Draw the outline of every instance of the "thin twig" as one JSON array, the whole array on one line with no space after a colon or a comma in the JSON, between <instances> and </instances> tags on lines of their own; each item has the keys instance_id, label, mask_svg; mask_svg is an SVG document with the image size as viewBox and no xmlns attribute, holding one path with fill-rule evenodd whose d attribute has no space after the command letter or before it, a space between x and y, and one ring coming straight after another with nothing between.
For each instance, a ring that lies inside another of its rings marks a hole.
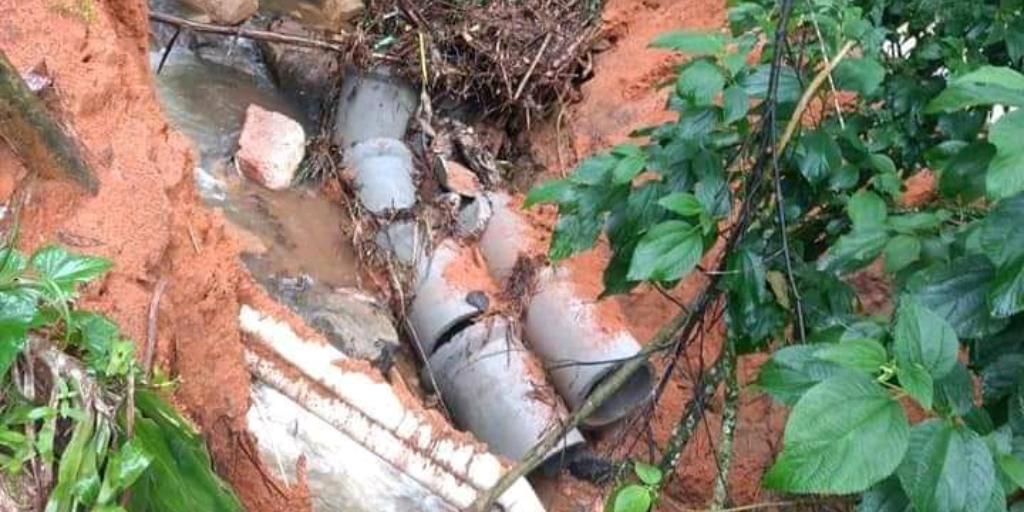
<instances>
[{"instance_id":1,"label":"thin twig","mask_svg":"<svg viewBox=\"0 0 1024 512\"><path fill-rule=\"evenodd\" d=\"M845 129L845 122L841 106L839 102L837 89L835 83L832 73L830 71L828 78L834 106L841 129ZM816 15L813 10L810 13L813 26L818 39L823 58L827 61L829 57L826 45L817 20Z\"/></svg>"},{"instance_id":2,"label":"thin twig","mask_svg":"<svg viewBox=\"0 0 1024 512\"><path fill-rule=\"evenodd\" d=\"M737 376L737 363L735 347L732 339L727 339L725 343L725 381L724 404L721 422L721 432L717 454L718 476L716 480L712 505L712 510L722 510L728 503L728 479L732 463L734 438L737 424L737 418L739 403L739 388Z\"/></svg>"},{"instance_id":3,"label":"thin twig","mask_svg":"<svg viewBox=\"0 0 1024 512\"><path fill-rule=\"evenodd\" d=\"M159 75L160 74L178 39L182 31L182 27L177 27L173 35L162 53L158 66L156 70L155 74Z\"/></svg>"},{"instance_id":4,"label":"thin twig","mask_svg":"<svg viewBox=\"0 0 1024 512\"><path fill-rule=\"evenodd\" d=\"M541 46L522 79L513 97L513 101L518 101L523 91L529 80L552 38L552 34L548 32Z\"/></svg>"},{"instance_id":5,"label":"thin twig","mask_svg":"<svg viewBox=\"0 0 1024 512\"><path fill-rule=\"evenodd\" d=\"M272 42L327 50L339 53L347 53L348 49L344 46L312 38L266 31L249 29L241 26L227 26L198 22L159 12L151 12L149 16L150 20L196 31Z\"/></svg>"},{"instance_id":6,"label":"thin twig","mask_svg":"<svg viewBox=\"0 0 1024 512\"><path fill-rule=\"evenodd\" d=\"M144 374L148 382L152 374L153 361L155 353L155 347L157 335L157 322L158 318L160 301L168 282L167 278L161 278L158 282L154 290L149 306L147 322L147 336L144 357Z\"/></svg>"},{"instance_id":7,"label":"thin twig","mask_svg":"<svg viewBox=\"0 0 1024 512\"><path fill-rule=\"evenodd\" d=\"M776 149L777 154L783 153L800 123L804 113L806 110L810 100L815 94L817 90L837 66L855 45L855 42L849 40L840 50L812 80L805 90L798 103L793 115L789 121Z\"/></svg>"}]
</instances>

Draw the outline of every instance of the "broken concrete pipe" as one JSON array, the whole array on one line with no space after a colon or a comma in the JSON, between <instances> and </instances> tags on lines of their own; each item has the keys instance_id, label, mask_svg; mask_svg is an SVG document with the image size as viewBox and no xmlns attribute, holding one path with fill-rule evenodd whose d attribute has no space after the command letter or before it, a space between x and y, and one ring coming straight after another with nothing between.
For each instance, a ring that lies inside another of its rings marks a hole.
<instances>
[{"instance_id":1,"label":"broken concrete pipe","mask_svg":"<svg viewBox=\"0 0 1024 512\"><path fill-rule=\"evenodd\" d=\"M478 496L493 486L506 469L496 456L439 423L423 409L409 405L387 382L361 369L328 342L300 338L289 325L248 306L242 306L239 319L241 329L247 336L246 359L254 380L251 390L251 405L246 417L249 428L256 438L262 460L289 485L296 483L299 465L303 463L314 512L456 512L469 506ZM541 512L545 510L528 482L521 478L497 500L505 510L516 512Z\"/></svg>"},{"instance_id":2,"label":"broken concrete pipe","mask_svg":"<svg viewBox=\"0 0 1024 512\"><path fill-rule=\"evenodd\" d=\"M412 329L423 353L428 357L442 344L489 308L489 299L483 291L475 288L471 283L460 282L452 277L464 274L465 269L454 268L453 264L466 260L465 253L475 249L467 246L461 246L455 241L448 239L437 246L430 258L420 259L417 270L417 282L409 312L409 318Z\"/></svg>"},{"instance_id":3,"label":"broken concrete pipe","mask_svg":"<svg viewBox=\"0 0 1024 512\"><path fill-rule=\"evenodd\" d=\"M345 164L354 171L356 188L359 201L372 214L379 215L391 210L400 210L412 207L416 202L416 189L413 178L412 154L406 146L399 140L387 138L375 138L358 143L347 151L345 157Z\"/></svg>"},{"instance_id":4,"label":"broken concrete pipe","mask_svg":"<svg viewBox=\"0 0 1024 512\"><path fill-rule=\"evenodd\" d=\"M377 138L403 139L411 115L418 107L419 97L415 90L406 82L397 77L385 67L379 67L371 71L364 72L351 68L347 70L341 87L339 103L337 107L333 138L334 143L346 150L351 147L362 142Z\"/></svg>"},{"instance_id":5,"label":"broken concrete pipe","mask_svg":"<svg viewBox=\"0 0 1024 512\"><path fill-rule=\"evenodd\" d=\"M625 360L636 356L641 349L639 343L626 330L607 325L597 313L599 308L590 301L584 300L577 291L568 270L548 267L539 271L537 291L530 300L525 321L525 333L531 347L543 361L559 393L573 410L580 407L593 390ZM519 254L524 251L529 229L525 219L514 210L507 195L496 193L491 195L492 216L480 239L480 249L491 273L500 281L509 279ZM627 415L649 398L653 388L653 375L649 365L645 365L581 424L586 427L595 428L606 426Z\"/></svg>"},{"instance_id":6,"label":"broken concrete pipe","mask_svg":"<svg viewBox=\"0 0 1024 512\"><path fill-rule=\"evenodd\" d=\"M568 416L565 406L552 390L539 361L523 344L505 317L491 317L462 330L443 346L439 347L430 359L430 367L434 372L439 391L459 427L472 432L495 452L515 460L521 460L551 428L564 424ZM586 442L578 430L572 428L546 459L555 463L574 448L581 446Z\"/></svg>"}]
</instances>

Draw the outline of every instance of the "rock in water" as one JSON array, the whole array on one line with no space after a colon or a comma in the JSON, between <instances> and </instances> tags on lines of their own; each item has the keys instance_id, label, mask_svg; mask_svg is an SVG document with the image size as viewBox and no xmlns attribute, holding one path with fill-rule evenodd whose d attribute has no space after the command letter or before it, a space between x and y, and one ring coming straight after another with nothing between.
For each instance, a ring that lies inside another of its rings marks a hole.
<instances>
[{"instance_id":1,"label":"rock in water","mask_svg":"<svg viewBox=\"0 0 1024 512\"><path fill-rule=\"evenodd\" d=\"M260 44L267 66L279 87L293 96L305 109L312 119L319 119L321 105L340 75L341 67L337 55L327 51L280 43L261 41ZM269 27L270 32L307 37L314 35L294 20L279 19L272 22Z\"/></svg>"},{"instance_id":2,"label":"rock in water","mask_svg":"<svg viewBox=\"0 0 1024 512\"><path fill-rule=\"evenodd\" d=\"M240 23L255 14L258 9L258 4L257 0L185 0L184 3L208 15L213 23L233 25Z\"/></svg>"},{"instance_id":3,"label":"rock in water","mask_svg":"<svg viewBox=\"0 0 1024 512\"><path fill-rule=\"evenodd\" d=\"M245 121L240 138L238 151L235 157L242 172L249 178L272 190L285 189L290 185L303 158L305 147L305 134L302 126L294 120L279 113L266 110L256 105L250 105L247 110Z\"/></svg>"}]
</instances>

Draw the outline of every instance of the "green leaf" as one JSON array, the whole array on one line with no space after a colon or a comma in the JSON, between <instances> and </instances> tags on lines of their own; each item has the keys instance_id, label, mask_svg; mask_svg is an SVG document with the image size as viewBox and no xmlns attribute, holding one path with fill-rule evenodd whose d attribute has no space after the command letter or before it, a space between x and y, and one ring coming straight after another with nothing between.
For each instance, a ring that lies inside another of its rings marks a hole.
<instances>
[{"instance_id":1,"label":"green leaf","mask_svg":"<svg viewBox=\"0 0 1024 512\"><path fill-rule=\"evenodd\" d=\"M854 231L848 234L841 236L818 263L818 269L826 271L850 272L864 267L876 259L885 247L889 239L887 233L882 229Z\"/></svg>"},{"instance_id":2,"label":"green leaf","mask_svg":"<svg viewBox=\"0 0 1024 512\"><path fill-rule=\"evenodd\" d=\"M112 453L107 464L104 477L97 500L100 505L109 504L133 484L148 468L152 459L136 440L129 440L117 451Z\"/></svg>"},{"instance_id":3,"label":"green leaf","mask_svg":"<svg viewBox=\"0 0 1024 512\"><path fill-rule=\"evenodd\" d=\"M904 460L896 472L900 481L916 510L934 512L986 512L992 510L1005 510L1005 502L1000 508L997 503L1003 501L1003 493L999 487L992 458L986 445L979 435L968 428L954 427L942 420L932 419L916 425L911 431L909 447Z\"/></svg>"},{"instance_id":4,"label":"green leaf","mask_svg":"<svg viewBox=\"0 0 1024 512\"><path fill-rule=\"evenodd\" d=\"M1012 454L1007 453L999 455L996 460L1000 469L1014 484L1017 488L1024 487L1024 461Z\"/></svg>"},{"instance_id":5,"label":"green leaf","mask_svg":"<svg viewBox=\"0 0 1024 512\"><path fill-rule=\"evenodd\" d=\"M551 247L549 253L549 258L553 261L558 261L580 252L591 248L595 245L604 225L604 217L599 215L589 215L584 212L575 212L571 213L560 214L553 231Z\"/></svg>"},{"instance_id":6,"label":"green leaf","mask_svg":"<svg viewBox=\"0 0 1024 512\"><path fill-rule=\"evenodd\" d=\"M964 415L974 407L974 382L970 373L962 362L958 361L953 370L941 379L936 380L933 393L935 410L946 411L958 415Z\"/></svg>"},{"instance_id":7,"label":"green leaf","mask_svg":"<svg viewBox=\"0 0 1024 512\"><path fill-rule=\"evenodd\" d=\"M959 343L953 328L940 316L911 298L907 297L901 300L893 333L894 341L894 351L897 363L900 368L909 368L919 365L935 379L940 379L950 372L956 363ZM929 394L931 386L929 382Z\"/></svg>"},{"instance_id":8,"label":"green leaf","mask_svg":"<svg viewBox=\"0 0 1024 512\"><path fill-rule=\"evenodd\" d=\"M726 88L723 94L724 123L728 124L746 118L748 112L750 107L750 99L741 87L737 86L731 86Z\"/></svg>"},{"instance_id":9,"label":"green leaf","mask_svg":"<svg viewBox=\"0 0 1024 512\"><path fill-rule=\"evenodd\" d=\"M700 261L703 251L703 242L699 228L678 220L669 220L657 224L642 237L634 253L628 274L629 279L637 281L671 281L681 278L693 269Z\"/></svg>"},{"instance_id":10,"label":"green leaf","mask_svg":"<svg viewBox=\"0 0 1024 512\"><path fill-rule=\"evenodd\" d=\"M825 181L833 171L838 170L842 163L842 155L838 145L833 137L821 130L816 130L806 134L799 139L796 154L798 166L801 173L811 184L819 184Z\"/></svg>"},{"instance_id":11,"label":"green leaf","mask_svg":"<svg viewBox=\"0 0 1024 512\"><path fill-rule=\"evenodd\" d=\"M658 204L671 211L685 217L690 217L699 216L706 213L704 208L696 196L690 193L674 193L659 199Z\"/></svg>"},{"instance_id":12,"label":"green leaf","mask_svg":"<svg viewBox=\"0 0 1024 512\"><path fill-rule=\"evenodd\" d=\"M958 259L947 265L934 266L917 273L908 280L907 289L919 303L929 308L951 325L959 337L965 339L978 338L997 333L1007 325L1007 320L990 316L987 300L987 291L994 277L995 271L988 259L982 256L972 256Z\"/></svg>"},{"instance_id":13,"label":"green leaf","mask_svg":"<svg viewBox=\"0 0 1024 512\"><path fill-rule=\"evenodd\" d=\"M1000 201L991 209L986 217L981 223L978 235L981 249L995 265L1002 267L1024 257L1024 222L1019 221L1024 218L1024 194L1019 194Z\"/></svg>"},{"instance_id":14,"label":"green leaf","mask_svg":"<svg viewBox=\"0 0 1024 512\"><path fill-rule=\"evenodd\" d=\"M754 67L752 73L741 78L738 83L750 97L763 100L767 97L771 68L768 63ZM778 81L777 98L780 103L797 103L802 93L801 82L793 68L789 66L783 66L780 71Z\"/></svg>"},{"instance_id":15,"label":"green leaf","mask_svg":"<svg viewBox=\"0 0 1024 512\"><path fill-rule=\"evenodd\" d=\"M992 288L988 295L988 301L992 316L999 318L1008 318L1024 310L1024 256L1016 262L1004 266L997 271Z\"/></svg>"},{"instance_id":16,"label":"green leaf","mask_svg":"<svg viewBox=\"0 0 1024 512\"><path fill-rule=\"evenodd\" d=\"M6 376L8 371L24 347L28 327L37 313L37 305L38 299L35 294L25 288L14 288L6 290L0 290L0 379Z\"/></svg>"},{"instance_id":17,"label":"green leaf","mask_svg":"<svg viewBox=\"0 0 1024 512\"><path fill-rule=\"evenodd\" d=\"M809 390L821 382L845 370L840 365L815 357L819 347L812 345L793 345L778 350L761 366L755 388L762 390L789 407L793 405Z\"/></svg>"},{"instance_id":18,"label":"green leaf","mask_svg":"<svg viewBox=\"0 0 1024 512\"><path fill-rule=\"evenodd\" d=\"M847 212L853 224L854 230L862 230L875 229L884 226L888 215L887 206L885 202L881 197L874 193L869 191L860 191L852 196L847 206Z\"/></svg>"},{"instance_id":19,"label":"green leaf","mask_svg":"<svg viewBox=\"0 0 1024 512\"><path fill-rule=\"evenodd\" d=\"M645 484L652 486L659 484L662 479L662 473L658 467L648 464L640 462L635 462L635 471L639 479Z\"/></svg>"},{"instance_id":20,"label":"green leaf","mask_svg":"<svg viewBox=\"0 0 1024 512\"><path fill-rule=\"evenodd\" d=\"M1013 394L1019 392L1019 388L1024 381L1024 354L1016 353L1010 353L1000 357L995 361L982 368L979 375L982 395L985 403L993 403Z\"/></svg>"},{"instance_id":21,"label":"green leaf","mask_svg":"<svg viewBox=\"0 0 1024 512\"><path fill-rule=\"evenodd\" d=\"M889 240L884 251L885 262L884 267L885 271L892 273L898 272L915 262L920 258L922 244L918 238L910 235L897 235Z\"/></svg>"},{"instance_id":22,"label":"green leaf","mask_svg":"<svg viewBox=\"0 0 1024 512\"><path fill-rule=\"evenodd\" d=\"M891 474L903 459L909 436L908 420L901 406L879 385L866 375L852 372L834 376L810 389L791 411L784 434L784 449L764 478L765 485L772 489L795 493L813 493L844 494L862 492Z\"/></svg>"},{"instance_id":23,"label":"green leaf","mask_svg":"<svg viewBox=\"0 0 1024 512\"><path fill-rule=\"evenodd\" d=\"M70 289L73 285L88 282L103 274L113 266L109 260L90 256L73 254L58 246L51 245L38 250L32 256L30 262L32 267L64 289Z\"/></svg>"},{"instance_id":24,"label":"green leaf","mask_svg":"<svg viewBox=\"0 0 1024 512\"><path fill-rule=\"evenodd\" d=\"M77 332L76 338L84 350L86 361L90 368L98 373L103 373L108 364L113 345L120 339L120 331L116 323L106 316L91 312L81 311L73 311L71 315L73 325Z\"/></svg>"},{"instance_id":25,"label":"green leaf","mask_svg":"<svg viewBox=\"0 0 1024 512\"><path fill-rule=\"evenodd\" d=\"M816 357L827 361L831 361L847 368L873 374L879 371L880 367L888 361L888 355L884 346L876 340L864 338L847 339L837 344L827 344L815 353Z\"/></svg>"},{"instance_id":26,"label":"green leaf","mask_svg":"<svg viewBox=\"0 0 1024 512\"><path fill-rule=\"evenodd\" d=\"M642 153L631 155L622 158L613 170L613 183L618 184L624 184L629 183L647 166L646 156Z\"/></svg>"},{"instance_id":27,"label":"green leaf","mask_svg":"<svg viewBox=\"0 0 1024 512\"><path fill-rule=\"evenodd\" d=\"M988 141L996 147L996 153L989 165L986 181L986 189L989 197L998 199L1008 197L1024 191L1024 144L1021 143L1024 138L1024 110L1015 110L1004 115L992 126L989 132ZM1020 93L1024 98L1024 90Z\"/></svg>"},{"instance_id":28,"label":"green leaf","mask_svg":"<svg viewBox=\"0 0 1024 512\"><path fill-rule=\"evenodd\" d=\"M886 72L884 67L874 58L853 58L844 60L834 69L833 76L837 88L844 90L856 91L863 96L869 95L878 89L884 80Z\"/></svg>"},{"instance_id":29,"label":"green leaf","mask_svg":"<svg viewBox=\"0 0 1024 512\"><path fill-rule=\"evenodd\" d=\"M24 257L18 250L8 247L0 248L0 284L7 283L20 275L26 266L26 262Z\"/></svg>"},{"instance_id":30,"label":"green leaf","mask_svg":"<svg viewBox=\"0 0 1024 512\"><path fill-rule=\"evenodd\" d=\"M697 60L688 65L677 77L676 88L679 95L692 101L699 106L712 105L716 95L721 92L725 84L725 77L717 66L705 60Z\"/></svg>"},{"instance_id":31,"label":"green leaf","mask_svg":"<svg viewBox=\"0 0 1024 512\"><path fill-rule=\"evenodd\" d=\"M650 508L652 504L652 500L651 493L643 486L633 484L622 488L617 494L614 501L613 512L647 512Z\"/></svg>"},{"instance_id":32,"label":"green leaf","mask_svg":"<svg viewBox=\"0 0 1024 512\"><path fill-rule=\"evenodd\" d=\"M901 387L925 409L928 410L932 409L934 394L934 385L933 378L925 368L920 364L915 364L899 366L897 370L897 374Z\"/></svg>"},{"instance_id":33,"label":"green leaf","mask_svg":"<svg viewBox=\"0 0 1024 512\"><path fill-rule=\"evenodd\" d=\"M989 166L996 153L996 147L985 141L975 141L961 149L942 165L939 180L939 191L944 197L953 198L959 198L964 201L969 202L984 196L986 188L986 178Z\"/></svg>"},{"instance_id":34,"label":"green leaf","mask_svg":"<svg viewBox=\"0 0 1024 512\"><path fill-rule=\"evenodd\" d=\"M927 113L948 112L980 105L991 105L1000 104L1010 106L1024 106L1024 75L1009 68L985 66L951 81L945 90L929 102L926 109Z\"/></svg>"},{"instance_id":35,"label":"green leaf","mask_svg":"<svg viewBox=\"0 0 1024 512\"><path fill-rule=\"evenodd\" d=\"M650 46L654 48L667 49L686 53L694 57L708 55L716 55L725 53L726 37L719 33L711 32L698 32L681 30L662 34L656 37Z\"/></svg>"},{"instance_id":36,"label":"green leaf","mask_svg":"<svg viewBox=\"0 0 1024 512\"><path fill-rule=\"evenodd\" d=\"M858 512L913 512L912 507L898 480L894 477L890 477L865 492L861 501L856 510Z\"/></svg>"},{"instance_id":37,"label":"green leaf","mask_svg":"<svg viewBox=\"0 0 1024 512\"><path fill-rule=\"evenodd\" d=\"M919 212L896 215L889 216L886 223L887 228L901 234L914 234L921 231L928 231L936 229L949 219L949 212L942 210L935 212Z\"/></svg>"},{"instance_id":38,"label":"green leaf","mask_svg":"<svg viewBox=\"0 0 1024 512\"><path fill-rule=\"evenodd\" d=\"M559 203L572 186L572 182L567 179L556 179L554 180L547 180L537 185L531 189L524 201L523 208L528 208L536 204L555 203Z\"/></svg>"}]
</instances>

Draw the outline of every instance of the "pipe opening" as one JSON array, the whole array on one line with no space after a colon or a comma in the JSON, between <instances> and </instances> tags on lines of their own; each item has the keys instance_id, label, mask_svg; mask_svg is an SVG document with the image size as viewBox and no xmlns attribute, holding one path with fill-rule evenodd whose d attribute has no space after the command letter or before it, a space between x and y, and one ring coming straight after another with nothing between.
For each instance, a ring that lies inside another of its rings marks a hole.
<instances>
[{"instance_id":1,"label":"pipe opening","mask_svg":"<svg viewBox=\"0 0 1024 512\"><path fill-rule=\"evenodd\" d=\"M450 342L456 336L474 324L484 311L480 311L471 315L458 318L449 326L445 328L437 338L432 350L428 357L434 354L443 346Z\"/></svg>"},{"instance_id":2,"label":"pipe opening","mask_svg":"<svg viewBox=\"0 0 1024 512\"><path fill-rule=\"evenodd\" d=\"M582 422L581 427L593 429L604 427L628 415L650 398L653 387L653 372L650 364L646 363L631 376L626 383L591 414L587 419ZM599 378L595 380L586 393L588 397L597 387L608 379L620 365L609 366Z\"/></svg>"}]
</instances>

